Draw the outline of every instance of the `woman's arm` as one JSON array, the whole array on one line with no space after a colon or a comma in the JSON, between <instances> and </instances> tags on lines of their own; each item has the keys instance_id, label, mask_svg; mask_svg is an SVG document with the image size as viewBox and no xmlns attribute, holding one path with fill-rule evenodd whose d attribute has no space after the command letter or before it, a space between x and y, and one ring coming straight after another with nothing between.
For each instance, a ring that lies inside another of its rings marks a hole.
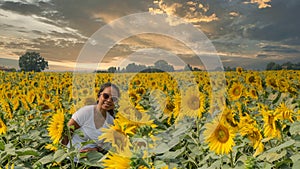
<instances>
[{"instance_id":1,"label":"woman's arm","mask_svg":"<svg viewBox=\"0 0 300 169\"><path fill-rule=\"evenodd\" d=\"M77 128L81 128L80 127L76 121L72 118L71 118L68 123L67 125L70 127L71 137L72 137L74 130L79 129ZM60 142L64 145L67 145L69 141L69 139L67 135L64 135L62 141ZM73 128L70 126L75 126Z\"/></svg>"}]
</instances>

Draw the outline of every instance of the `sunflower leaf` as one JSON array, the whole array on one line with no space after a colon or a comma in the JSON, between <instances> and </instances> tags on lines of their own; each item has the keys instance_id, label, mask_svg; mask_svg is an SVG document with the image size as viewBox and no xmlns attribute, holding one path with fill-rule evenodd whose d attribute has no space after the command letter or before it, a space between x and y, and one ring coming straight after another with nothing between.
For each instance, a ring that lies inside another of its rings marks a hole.
<instances>
[{"instance_id":1,"label":"sunflower leaf","mask_svg":"<svg viewBox=\"0 0 300 169\"><path fill-rule=\"evenodd\" d=\"M16 155L15 148L13 144L11 143L5 145L5 150L7 154L12 155L14 155L12 156Z\"/></svg>"},{"instance_id":2,"label":"sunflower leaf","mask_svg":"<svg viewBox=\"0 0 300 169\"><path fill-rule=\"evenodd\" d=\"M299 134L300 136L300 121L298 121L294 123L290 126L290 133L293 135Z\"/></svg>"},{"instance_id":3,"label":"sunflower leaf","mask_svg":"<svg viewBox=\"0 0 300 169\"><path fill-rule=\"evenodd\" d=\"M53 160L57 162L61 162L63 159L67 157L67 153L64 153L66 152L62 149L60 149L56 151L53 157Z\"/></svg>"},{"instance_id":4,"label":"sunflower leaf","mask_svg":"<svg viewBox=\"0 0 300 169\"><path fill-rule=\"evenodd\" d=\"M273 152L266 152L262 155L258 157L260 158L258 159L263 160L270 162L271 163L277 160L278 160L283 157L288 153L286 152L288 151L284 150L282 152L278 154L279 153Z\"/></svg>"},{"instance_id":5,"label":"sunflower leaf","mask_svg":"<svg viewBox=\"0 0 300 169\"><path fill-rule=\"evenodd\" d=\"M300 154L295 154L290 157L293 162L294 163L295 163L300 160Z\"/></svg>"},{"instance_id":6,"label":"sunflower leaf","mask_svg":"<svg viewBox=\"0 0 300 169\"><path fill-rule=\"evenodd\" d=\"M300 161L297 161L293 163L293 165L292 169L299 169L300 167Z\"/></svg>"},{"instance_id":7,"label":"sunflower leaf","mask_svg":"<svg viewBox=\"0 0 300 169\"><path fill-rule=\"evenodd\" d=\"M37 150L30 148L24 148L16 150L16 154L19 156L23 156L27 155L38 156L39 154Z\"/></svg>"},{"instance_id":8,"label":"sunflower leaf","mask_svg":"<svg viewBox=\"0 0 300 169\"><path fill-rule=\"evenodd\" d=\"M167 151L171 149L170 148L166 143L162 143L160 144L153 150L151 151L154 153L159 154L167 152Z\"/></svg>"},{"instance_id":9,"label":"sunflower leaf","mask_svg":"<svg viewBox=\"0 0 300 169\"><path fill-rule=\"evenodd\" d=\"M51 154L48 155L43 157L36 162L33 166L38 166L36 165L42 164L43 165L49 163L53 161L53 155Z\"/></svg>"},{"instance_id":10,"label":"sunflower leaf","mask_svg":"<svg viewBox=\"0 0 300 169\"><path fill-rule=\"evenodd\" d=\"M281 143L280 145L275 147L268 150L267 152L276 152L284 148L292 146L295 142L294 140L290 140L286 142L285 141L282 145Z\"/></svg>"}]
</instances>

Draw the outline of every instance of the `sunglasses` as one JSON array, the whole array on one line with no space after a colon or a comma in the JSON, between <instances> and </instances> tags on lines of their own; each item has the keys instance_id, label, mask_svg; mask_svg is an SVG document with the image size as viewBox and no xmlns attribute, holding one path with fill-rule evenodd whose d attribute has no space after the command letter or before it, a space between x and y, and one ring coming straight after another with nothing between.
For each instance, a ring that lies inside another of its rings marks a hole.
<instances>
[{"instance_id":1,"label":"sunglasses","mask_svg":"<svg viewBox=\"0 0 300 169\"><path fill-rule=\"evenodd\" d=\"M99 95L102 95L104 99L109 99L111 96L111 98L113 102L116 102L120 99L118 97L114 96L112 96L106 93L103 93Z\"/></svg>"}]
</instances>

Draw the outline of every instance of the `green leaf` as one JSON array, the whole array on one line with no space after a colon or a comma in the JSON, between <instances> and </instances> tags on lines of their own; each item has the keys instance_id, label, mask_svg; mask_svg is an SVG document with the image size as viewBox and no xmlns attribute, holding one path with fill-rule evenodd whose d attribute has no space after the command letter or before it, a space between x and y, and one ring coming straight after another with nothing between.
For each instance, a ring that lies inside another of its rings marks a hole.
<instances>
[{"instance_id":1,"label":"green leaf","mask_svg":"<svg viewBox=\"0 0 300 169\"><path fill-rule=\"evenodd\" d=\"M270 149L271 150L266 151L269 152L276 152L287 147L293 146L292 145L296 142L294 140L290 140L288 141L287 141L282 144L280 144L280 145Z\"/></svg>"},{"instance_id":2,"label":"green leaf","mask_svg":"<svg viewBox=\"0 0 300 169\"><path fill-rule=\"evenodd\" d=\"M297 163L295 162L299 161L300 157L300 154L295 154L290 157L290 159L294 162L292 163Z\"/></svg>"},{"instance_id":3,"label":"green leaf","mask_svg":"<svg viewBox=\"0 0 300 169\"><path fill-rule=\"evenodd\" d=\"M96 151L91 151L87 153L87 157L89 162L93 163L97 163L103 156L103 154Z\"/></svg>"},{"instance_id":4,"label":"green leaf","mask_svg":"<svg viewBox=\"0 0 300 169\"><path fill-rule=\"evenodd\" d=\"M180 141L179 137L174 137L176 138L172 138L170 141L169 143L168 141L168 146L170 149L177 145Z\"/></svg>"},{"instance_id":5,"label":"green leaf","mask_svg":"<svg viewBox=\"0 0 300 169\"><path fill-rule=\"evenodd\" d=\"M161 156L161 159L174 159L185 151L185 147L182 147L182 148L175 151L169 151L165 153Z\"/></svg>"},{"instance_id":6,"label":"green leaf","mask_svg":"<svg viewBox=\"0 0 300 169\"><path fill-rule=\"evenodd\" d=\"M19 156L30 155L34 156L38 156L39 154L37 150L30 148L24 148L16 150L16 154Z\"/></svg>"},{"instance_id":7,"label":"green leaf","mask_svg":"<svg viewBox=\"0 0 300 169\"><path fill-rule=\"evenodd\" d=\"M5 142L2 140L0 140L0 149L2 152L5 148Z\"/></svg>"},{"instance_id":8,"label":"green leaf","mask_svg":"<svg viewBox=\"0 0 300 169\"><path fill-rule=\"evenodd\" d=\"M300 161L297 161L293 163L293 165L292 169L299 169L300 167Z\"/></svg>"},{"instance_id":9,"label":"green leaf","mask_svg":"<svg viewBox=\"0 0 300 169\"><path fill-rule=\"evenodd\" d=\"M45 156L38 160L34 165L35 166L39 165L37 164L42 164L43 165L49 163L53 161L53 155L51 154L46 156Z\"/></svg>"},{"instance_id":10,"label":"green leaf","mask_svg":"<svg viewBox=\"0 0 300 169\"><path fill-rule=\"evenodd\" d=\"M68 155L64 150L60 149L56 151L53 157L53 160L59 163L60 162L64 160Z\"/></svg>"},{"instance_id":11,"label":"green leaf","mask_svg":"<svg viewBox=\"0 0 300 169\"><path fill-rule=\"evenodd\" d=\"M300 135L300 121L296 121L298 122L293 122L295 123L291 124L290 129L290 133L293 135Z\"/></svg>"},{"instance_id":12,"label":"green leaf","mask_svg":"<svg viewBox=\"0 0 300 169\"><path fill-rule=\"evenodd\" d=\"M151 152L158 154L164 153L168 151L169 151L170 148L169 147L166 143L162 143L160 144L153 150Z\"/></svg>"},{"instance_id":13,"label":"green leaf","mask_svg":"<svg viewBox=\"0 0 300 169\"><path fill-rule=\"evenodd\" d=\"M273 152L266 152L262 154L262 155L258 157L260 160L264 160L269 162L271 163L277 160L278 160L283 157L288 153L286 152L288 151L284 150L282 152L278 154L279 153Z\"/></svg>"},{"instance_id":14,"label":"green leaf","mask_svg":"<svg viewBox=\"0 0 300 169\"><path fill-rule=\"evenodd\" d=\"M161 168L166 166L167 164L163 161L159 160L155 160L157 161L154 161L154 167L157 168Z\"/></svg>"},{"instance_id":15,"label":"green leaf","mask_svg":"<svg viewBox=\"0 0 300 169\"><path fill-rule=\"evenodd\" d=\"M16 155L15 150L15 148L13 144L11 143L5 145L5 150L7 153L7 154L15 156Z\"/></svg>"},{"instance_id":16,"label":"green leaf","mask_svg":"<svg viewBox=\"0 0 300 169\"><path fill-rule=\"evenodd\" d=\"M191 124L182 123L180 124L174 127L176 127L176 128L174 132L170 134L172 134L172 137L177 137L184 133L186 133L186 131L190 129L190 126Z\"/></svg>"}]
</instances>

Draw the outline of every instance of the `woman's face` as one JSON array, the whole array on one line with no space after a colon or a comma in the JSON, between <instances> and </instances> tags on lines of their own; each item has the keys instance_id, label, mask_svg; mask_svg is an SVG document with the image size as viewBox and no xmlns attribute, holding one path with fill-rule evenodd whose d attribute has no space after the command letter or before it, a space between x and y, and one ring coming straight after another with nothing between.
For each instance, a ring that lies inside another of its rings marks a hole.
<instances>
[{"instance_id":1,"label":"woman's face","mask_svg":"<svg viewBox=\"0 0 300 169\"><path fill-rule=\"evenodd\" d=\"M115 101L116 103L118 99L118 93L114 88L110 87L106 87L100 94L99 98L97 99L99 100L98 104L100 107L100 109L105 110L110 110L114 109L115 105Z\"/></svg>"}]
</instances>

